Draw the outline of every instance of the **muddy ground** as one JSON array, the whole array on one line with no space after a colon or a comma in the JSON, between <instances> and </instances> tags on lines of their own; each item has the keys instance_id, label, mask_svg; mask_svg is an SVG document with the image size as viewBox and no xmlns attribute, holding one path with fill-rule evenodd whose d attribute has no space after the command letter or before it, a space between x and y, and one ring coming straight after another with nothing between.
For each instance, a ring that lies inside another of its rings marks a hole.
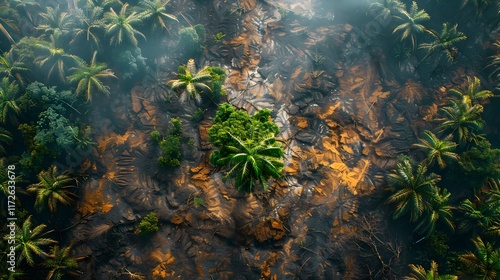
<instances>
[{"instance_id":1,"label":"muddy ground","mask_svg":"<svg viewBox=\"0 0 500 280\"><path fill-rule=\"evenodd\" d=\"M358 279L369 273L392 273L380 268L391 265L395 271L407 248L391 250L390 246L400 244L388 233L386 221L374 208L381 203L380 194L384 186L384 174L394 165L397 154L411 152L411 146L437 112L438 105L444 101L434 99L435 93L410 79L400 83L380 71L380 59L360 39L359 31L349 23L336 21L333 10L321 1L255 0L229 1L186 1L172 1L174 11L179 11L186 22L206 24L207 38L220 31L226 34L221 43L208 42L206 50L197 60L198 66L219 65L227 71L226 87L230 103L251 113L263 108L272 110L274 119L281 129L279 138L287 147L283 180L273 182L269 192L250 195L238 192L228 183L222 183L221 172L207 163L211 148L206 130L210 127L214 109L208 110L199 126L190 120L196 105L181 103L175 98L164 99L174 94L161 84L173 77L180 60L171 52L158 59L158 71L128 92L114 92L108 104L94 104L93 113L96 147L83 168L90 178L83 184L75 222L81 222L70 231L76 254L91 256L81 264L85 275L82 279L133 279L132 274L154 279ZM185 139L182 166L174 169L159 168L156 163L159 152L149 134L155 128L164 132L171 117L181 117ZM141 218L153 210L160 217L160 231L142 237L134 233ZM163 48L175 47L176 42L165 40ZM196 205L193 198L201 198L205 205ZM373 246L380 246L380 256L374 253Z\"/></svg>"}]
</instances>

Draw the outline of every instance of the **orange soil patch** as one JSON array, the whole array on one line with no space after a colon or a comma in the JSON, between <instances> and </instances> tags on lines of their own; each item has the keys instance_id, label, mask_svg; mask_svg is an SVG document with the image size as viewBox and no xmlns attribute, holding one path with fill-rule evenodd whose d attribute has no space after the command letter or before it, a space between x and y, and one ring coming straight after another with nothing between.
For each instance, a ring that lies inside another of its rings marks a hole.
<instances>
[{"instance_id":1,"label":"orange soil patch","mask_svg":"<svg viewBox=\"0 0 500 280\"><path fill-rule=\"evenodd\" d=\"M104 196L102 190L105 185L106 181L100 179L98 188L94 190L91 190L90 187L86 188L84 192L83 199L80 200L80 204L78 210L82 215L86 215L86 214L98 212L102 214L109 212L113 208L113 204L108 201L110 200L109 196Z\"/></svg>"}]
</instances>

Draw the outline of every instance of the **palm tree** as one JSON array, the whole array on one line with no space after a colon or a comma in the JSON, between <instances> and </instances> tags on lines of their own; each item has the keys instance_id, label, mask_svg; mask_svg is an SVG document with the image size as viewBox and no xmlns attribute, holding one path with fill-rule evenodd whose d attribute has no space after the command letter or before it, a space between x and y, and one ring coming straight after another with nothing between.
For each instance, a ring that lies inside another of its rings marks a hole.
<instances>
[{"instance_id":1,"label":"palm tree","mask_svg":"<svg viewBox=\"0 0 500 280\"><path fill-rule=\"evenodd\" d=\"M450 100L451 106L441 108L441 110L445 115L439 127L440 130L450 135L453 135L456 141L460 144L464 144L472 141L476 142L482 138L477 134L483 129L485 124L481 117L481 113L483 112L483 106L478 104L472 105L467 102Z\"/></svg>"},{"instance_id":2,"label":"palm tree","mask_svg":"<svg viewBox=\"0 0 500 280\"><path fill-rule=\"evenodd\" d=\"M91 49L101 51L101 36L99 32L103 29L104 25L104 20L102 17L103 12L103 8L98 6L90 6L90 7L76 14L77 20L77 24L73 30L73 38L70 42L71 45L77 44L78 42L82 40L91 44Z\"/></svg>"},{"instance_id":3,"label":"palm tree","mask_svg":"<svg viewBox=\"0 0 500 280\"><path fill-rule=\"evenodd\" d=\"M197 72L196 73L195 63L193 59L189 59L186 67L179 67L178 79L168 81L167 84L170 84L172 89L176 89L182 92L180 98L181 102L185 102L191 97L195 99L198 104L201 103L201 96L198 90L205 91L211 91L210 87L206 83L212 80L212 76L210 72L207 67L204 68Z\"/></svg>"},{"instance_id":4,"label":"palm tree","mask_svg":"<svg viewBox=\"0 0 500 280\"><path fill-rule=\"evenodd\" d=\"M11 8L8 3L0 3L0 31L7 39L11 44L14 44L15 42L13 38L8 29L10 29L18 34L19 30L16 23L12 18L19 18L19 16L16 11Z\"/></svg>"},{"instance_id":5,"label":"palm tree","mask_svg":"<svg viewBox=\"0 0 500 280\"><path fill-rule=\"evenodd\" d=\"M462 97L463 101L472 105L477 101L481 101L488 98L493 96L493 93L489 90L481 90L481 82L479 78L475 77L472 78L468 76L467 79L467 87L465 90L461 89L450 89L450 92Z\"/></svg>"},{"instance_id":6,"label":"palm tree","mask_svg":"<svg viewBox=\"0 0 500 280\"><path fill-rule=\"evenodd\" d=\"M450 229L454 232L455 226L453 220L453 215L452 211L453 207L449 205L449 199L451 195L446 189L442 189L436 188L436 192L434 194L430 199L430 205L429 209L425 212L422 219L414 230L419 230L425 233L428 238L434 231L437 223L440 221L446 225Z\"/></svg>"},{"instance_id":7,"label":"palm tree","mask_svg":"<svg viewBox=\"0 0 500 280\"><path fill-rule=\"evenodd\" d=\"M75 72L70 76L68 80L73 83L74 82L78 83L77 87L75 91L76 94L83 94L86 96L86 100L89 101L92 99L92 95L98 93L103 93L109 96L109 87L105 86L101 80L107 78L117 78L112 71L108 69L106 63L98 63L94 60L97 54L97 51L95 51L91 60L90 65L86 64L84 61L80 61L80 66L77 68L72 68Z\"/></svg>"},{"instance_id":8,"label":"palm tree","mask_svg":"<svg viewBox=\"0 0 500 280\"><path fill-rule=\"evenodd\" d=\"M476 196L476 201L472 203L469 199L465 199L458 208L463 214L463 219L459 225L458 230L464 232L473 231L475 235L482 233L492 236L500 237L500 196L494 192L487 194L484 200Z\"/></svg>"},{"instance_id":9,"label":"palm tree","mask_svg":"<svg viewBox=\"0 0 500 280\"><path fill-rule=\"evenodd\" d=\"M439 54L437 61L438 63L441 58L441 55L444 53L447 60L450 62L455 60L456 51L453 45L468 38L463 33L457 30L458 24L455 24L451 29L448 23L443 23L443 28L440 34L435 31L427 29L425 31L433 37L435 41L428 43L424 43L420 44L419 48L427 50L427 53L421 61L417 66L417 67L432 54L437 53Z\"/></svg>"},{"instance_id":10,"label":"palm tree","mask_svg":"<svg viewBox=\"0 0 500 280\"><path fill-rule=\"evenodd\" d=\"M425 270L422 266L410 264L409 266L412 272L413 273L409 276L403 277L404 280L457 280L458 278L457 276L453 275L439 275L438 272L438 265L433 259L431 262L431 266L429 270Z\"/></svg>"},{"instance_id":11,"label":"palm tree","mask_svg":"<svg viewBox=\"0 0 500 280\"><path fill-rule=\"evenodd\" d=\"M413 1L409 12L402 10L401 15L395 16L404 22L394 28L393 33L402 32L401 37L401 41L403 41L409 37L412 43L412 47L415 48L415 44L416 40L415 35L417 33L423 33L426 29L421 23L429 20L430 16L426 12L425 10L419 10L416 2Z\"/></svg>"},{"instance_id":12,"label":"palm tree","mask_svg":"<svg viewBox=\"0 0 500 280\"><path fill-rule=\"evenodd\" d=\"M126 11L129 3L125 3L122 7L119 14L116 13L113 8L110 8L110 12L107 13L103 16L107 23L106 28L106 35L110 37L110 45L114 44L116 46L121 45L125 41L132 44L132 45L137 46L138 42L136 35L138 35L146 39L144 35L140 32L134 28L134 25L142 23L139 16L136 12L132 12L128 16Z\"/></svg>"},{"instance_id":13,"label":"palm tree","mask_svg":"<svg viewBox=\"0 0 500 280\"><path fill-rule=\"evenodd\" d=\"M221 150L215 151L211 158L212 163L217 166L229 167L230 168L224 178L235 178L235 185L238 190L244 190L249 193L253 191L255 186L260 183L264 190L267 190L267 180L271 177L276 178L280 178L282 169L284 165L282 160L284 154L280 143L276 141L274 137L271 137L258 142L252 139L243 141L229 134L233 141L234 145L223 146Z\"/></svg>"},{"instance_id":14,"label":"palm tree","mask_svg":"<svg viewBox=\"0 0 500 280\"><path fill-rule=\"evenodd\" d=\"M410 214L410 221L415 222L423 215L423 213L431 208L430 199L436 191L436 183L440 180L439 176L433 173L427 175L427 166L421 162L415 169L408 156L402 156L397 164L396 168L388 177L389 187L392 193L388 198L386 203L395 205L395 209L393 213L393 218L396 219L408 213Z\"/></svg>"},{"instance_id":15,"label":"palm tree","mask_svg":"<svg viewBox=\"0 0 500 280\"><path fill-rule=\"evenodd\" d=\"M45 53L34 60L41 68L48 71L47 78L50 79L53 75L56 70L57 76L61 82L66 82L66 72L69 65L75 64L78 60L77 56L66 53L64 49L61 45L59 35L55 34L50 34L50 42L44 41L39 42L36 46Z\"/></svg>"},{"instance_id":16,"label":"palm tree","mask_svg":"<svg viewBox=\"0 0 500 280\"><path fill-rule=\"evenodd\" d=\"M40 247L42 246L57 243L55 240L48 238L41 237L49 232L42 233L46 226L45 224L41 224L32 229L31 215L24 222L20 229L16 224L15 245L15 249L18 253L16 256L19 262L26 260L29 265L33 266L35 262L34 259L34 255L43 256L47 256L46 252ZM7 235L3 238L6 240L10 237Z\"/></svg>"},{"instance_id":17,"label":"palm tree","mask_svg":"<svg viewBox=\"0 0 500 280\"><path fill-rule=\"evenodd\" d=\"M40 13L41 19L42 17L41 23L43 24L38 25L36 29L43 31L45 34L49 35L64 36L69 33L71 29L73 24L73 20L71 16L66 12L60 10L59 6L53 8L47 5L45 13Z\"/></svg>"},{"instance_id":18,"label":"palm tree","mask_svg":"<svg viewBox=\"0 0 500 280\"><path fill-rule=\"evenodd\" d=\"M13 58L12 52L7 52L0 56L0 72L4 77L8 77L13 79L17 79L21 84L22 86L23 80L23 79L19 72L28 70L22 62L15 61Z\"/></svg>"},{"instance_id":19,"label":"palm tree","mask_svg":"<svg viewBox=\"0 0 500 280\"><path fill-rule=\"evenodd\" d=\"M167 13L166 9L166 5L171 1L169 0L149 0L145 1L141 1L140 4L143 11L139 15L142 20L146 22L151 21L152 23L148 25L153 27L151 29L155 30L159 28L164 28L162 29L168 30L167 24L165 22L166 18L167 19L178 21L174 15Z\"/></svg>"},{"instance_id":20,"label":"palm tree","mask_svg":"<svg viewBox=\"0 0 500 280\"><path fill-rule=\"evenodd\" d=\"M377 17L381 17L382 19L387 20L389 17L398 15L405 11L405 6L401 1L397 0L377 0L377 1L373 3L370 5L370 9L376 13Z\"/></svg>"},{"instance_id":21,"label":"palm tree","mask_svg":"<svg viewBox=\"0 0 500 280\"><path fill-rule=\"evenodd\" d=\"M50 212L55 212L57 209L57 202L61 203L65 205L70 205L73 201L72 197L76 196L69 189L76 187L73 185L74 179L64 173L59 176L56 165L52 165L49 170L40 172L38 175L39 182L28 187L28 192L36 192L36 196L35 207L40 210L47 206Z\"/></svg>"},{"instance_id":22,"label":"palm tree","mask_svg":"<svg viewBox=\"0 0 500 280\"><path fill-rule=\"evenodd\" d=\"M4 77L0 85L0 122L5 125L9 120L11 124L17 124L17 118L20 114L21 110L18 104L19 96L18 98L19 87L15 81L10 82L8 77Z\"/></svg>"},{"instance_id":23,"label":"palm tree","mask_svg":"<svg viewBox=\"0 0 500 280\"><path fill-rule=\"evenodd\" d=\"M500 275L500 249L496 248L491 244L487 242L485 244L480 237L475 238L477 239L472 240L476 249L476 253L469 252L464 254L460 255L458 259L463 264L467 271L466 272L468 275L473 277L472 279L494 280L499 279L496 277Z\"/></svg>"},{"instance_id":24,"label":"palm tree","mask_svg":"<svg viewBox=\"0 0 500 280\"><path fill-rule=\"evenodd\" d=\"M427 156L426 161L428 166L431 166L436 161L442 170L446 165L445 158L454 160L458 160L458 155L452 151L454 151L457 145L457 144L451 141L445 140L441 140L433 133L425 129L423 139L419 139L420 143L413 145L422 148L427 151Z\"/></svg>"},{"instance_id":25,"label":"palm tree","mask_svg":"<svg viewBox=\"0 0 500 280\"><path fill-rule=\"evenodd\" d=\"M0 155L5 155L6 150L5 149L4 145L9 145L12 141L12 136L9 131L8 131L2 127L0 127Z\"/></svg>"},{"instance_id":26,"label":"palm tree","mask_svg":"<svg viewBox=\"0 0 500 280\"><path fill-rule=\"evenodd\" d=\"M77 270L78 266L76 259L70 257L71 246L61 248L56 245L52 249L48 259L44 265L49 269L50 269L46 279L49 280L58 280L62 279L65 275L73 273Z\"/></svg>"}]
</instances>

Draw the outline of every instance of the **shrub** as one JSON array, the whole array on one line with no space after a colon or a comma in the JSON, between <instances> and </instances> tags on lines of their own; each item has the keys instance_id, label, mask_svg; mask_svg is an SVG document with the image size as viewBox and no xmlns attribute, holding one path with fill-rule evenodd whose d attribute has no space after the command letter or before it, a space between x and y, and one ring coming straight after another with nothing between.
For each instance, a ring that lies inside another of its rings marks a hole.
<instances>
[{"instance_id":1,"label":"shrub","mask_svg":"<svg viewBox=\"0 0 500 280\"><path fill-rule=\"evenodd\" d=\"M155 212L151 212L143 218L139 224L138 228L137 229L137 233L142 235L158 231L159 227L158 226L158 218L156 213Z\"/></svg>"},{"instance_id":2,"label":"shrub","mask_svg":"<svg viewBox=\"0 0 500 280\"><path fill-rule=\"evenodd\" d=\"M159 165L163 166L172 167L176 167L180 166L181 151L180 150L182 130L182 124L179 118L172 118L171 123L173 127L169 131L168 129L165 138L156 130L151 132L151 137L159 143L161 151L161 155L158 159Z\"/></svg>"}]
</instances>

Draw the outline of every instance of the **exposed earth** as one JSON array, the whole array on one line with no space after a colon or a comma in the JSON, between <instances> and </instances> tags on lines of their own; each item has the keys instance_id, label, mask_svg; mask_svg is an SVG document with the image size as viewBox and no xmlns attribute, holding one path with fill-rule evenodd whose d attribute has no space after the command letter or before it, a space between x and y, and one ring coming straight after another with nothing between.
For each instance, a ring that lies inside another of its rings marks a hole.
<instances>
[{"instance_id":1,"label":"exposed earth","mask_svg":"<svg viewBox=\"0 0 500 280\"><path fill-rule=\"evenodd\" d=\"M130 279L135 274L152 279L353 279L367 266L378 267L404 257L404 253L386 251L360 264L358 257L374 253L369 244L378 244L382 247L394 241L383 233L372 234L367 228L370 223L384 224L378 212L367 211L380 202L377 195L384 187L384 175L395 163L397 154L410 152L411 146L437 113L438 105L446 102L446 94L438 94L412 80L398 81L380 67L381 58L369 51L360 39L360 31L348 24L335 20L334 13L319 1L286 1L243 0L238 3L219 1L203 4L180 0L172 2L174 9L181 10L187 22L205 24L208 38L219 31L226 34L221 43L209 43L201 58L197 59L198 66L219 65L227 71L226 87L228 102L251 113L263 108L269 108L281 131L278 137L286 146L284 178L273 182L268 193L247 194L238 192L229 182L221 182L222 173L207 162L212 148L207 133L216 108L206 111L200 124L190 121L196 106L190 103L180 103L164 83L173 77L180 60L171 52L158 60L158 71L128 92L113 93L109 103L94 103L95 123L91 124L97 144L81 171L90 175L84 184L71 233L76 255L90 257L81 263L85 270L82 279ZM159 152L149 133L154 129L166 131L171 116L182 119L185 140L182 146L183 156L180 168L160 168L156 162ZM153 210L160 217L160 231L141 237L134 232L140 219ZM196 204L193 198L202 198L203 205ZM173 43L166 41L162 47L167 49Z\"/></svg>"}]
</instances>

